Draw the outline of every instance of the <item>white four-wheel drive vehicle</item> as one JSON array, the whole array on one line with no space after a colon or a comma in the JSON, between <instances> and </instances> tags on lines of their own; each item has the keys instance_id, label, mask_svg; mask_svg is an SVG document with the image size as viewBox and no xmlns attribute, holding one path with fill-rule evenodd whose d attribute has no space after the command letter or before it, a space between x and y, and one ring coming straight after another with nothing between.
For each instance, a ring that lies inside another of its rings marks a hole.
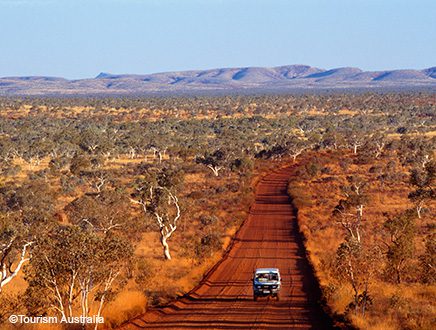
<instances>
[{"instance_id":1,"label":"white four-wheel drive vehicle","mask_svg":"<svg viewBox=\"0 0 436 330\"><path fill-rule=\"evenodd\" d=\"M255 270L253 278L253 290L254 300L256 301L258 297L265 296L272 296L279 300L279 292L281 288L281 278L280 273L278 268L259 268Z\"/></svg>"}]
</instances>

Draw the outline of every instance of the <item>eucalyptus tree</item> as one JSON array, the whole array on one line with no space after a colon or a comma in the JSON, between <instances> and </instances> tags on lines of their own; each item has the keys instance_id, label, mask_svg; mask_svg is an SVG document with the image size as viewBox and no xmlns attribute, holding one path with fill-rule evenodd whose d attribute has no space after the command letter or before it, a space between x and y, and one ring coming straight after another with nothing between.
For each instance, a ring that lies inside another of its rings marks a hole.
<instances>
[{"instance_id":1,"label":"eucalyptus tree","mask_svg":"<svg viewBox=\"0 0 436 330\"><path fill-rule=\"evenodd\" d=\"M436 234L432 233L426 237L425 246L425 251L420 257L421 275L420 277L422 282L429 284L434 284L436 281Z\"/></svg>"},{"instance_id":2,"label":"eucalyptus tree","mask_svg":"<svg viewBox=\"0 0 436 330\"><path fill-rule=\"evenodd\" d=\"M348 184L341 186L343 197L335 207L333 211L333 215L337 221L347 233L349 237L358 243L361 243L361 228L362 224L364 207L368 200L368 196L365 191L365 188L367 184L362 178L355 176L351 176L347 178Z\"/></svg>"},{"instance_id":3,"label":"eucalyptus tree","mask_svg":"<svg viewBox=\"0 0 436 330\"><path fill-rule=\"evenodd\" d=\"M213 172L214 176L218 177L221 170L222 171L223 170L228 166L229 162L230 155L225 153L225 152L220 149L218 149L211 153L209 152L205 152L202 156L197 156L195 160L196 162L197 163L205 165L208 168Z\"/></svg>"},{"instance_id":4,"label":"eucalyptus tree","mask_svg":"<svg viewBox=\"0 0 436 330\"><path fill-rule=\"evenodd\" d=\"M335 259L333 264L334 268L333 272L338 280L348 282L352 289L353 300L347 305L347 312L351 312L365 316L366 310L372 303L372 299L370 293L370 285L371 281L377 274L380 270L380 266L382 258L381 252L379 248L370 246L366 243L359 242L347 234L344 240L337 249Z\"/></svg>"},{"instance_id":5,"label":"eucalyptus tree","mask_svg":"<svg viewBox=\"0 0 436 330\"><path fill-rule=\"evenodd\" d=\"M384 227L388 235L387 251L386 253L388 262L386 271L389 277L393 278L396 283L401 283L403 278L403 273L408 263L413 256L415 245L414 241L415 237L415 215L409 210L398 215L389 217L384 223Z\"/></svg>"},{"instance_id":6,"label":"eucalyptus tree","mask_svg":"<svg viewBox=\"0 0 436 330\"><path fill-rule=\"evenodd\" d=\"M352 148L354 154L358 153L359 148L363 146L366 138L365 134L359 129L355 127L345 131L345 137L347 141L349 147Z\"/></svg>"},{"instance_id":7,"label":"eucalyptus tree","mask_svg":"<svg viewBox=\"0 0 436 330\"><path fill-rule=\"evenodd\" d=\"M181 217L181 208L177 192L177 188L182 182L182 174L179 169L168 167L161 168L149 168L140 175L134 184L134 190L131 196L131 202L141 206L144 216L154 218L156 224L160 235L160 240L163 250L164 257L167 261L171 259L170 249L168 241L176 231Z\"/></svg>"},{"instance_id":8,"label":"eucalyptus tree","mask_svg":"<svg viewBox=\"0 0 436 330\"><path fill-rule=\"evenodd\" d=\"M379 132L371 134L364 146L365 152L371 154L375 159L379 159L382 156L386 149L388 142L386 134L385 134L381 132Z\"/></svg>"},{"instance_id":9,"label":"eucalyptus tree","mask_svg":"<svg viewBox=\"0 0 436 330\"><path fill-rule=\"evenodd\" d=\"M403 135L401 141L399 148L398 153L403 165L407 166L411 166L417 168L425 169L427 163L434 161L434 152L436 144L436 138L427 138L424 136L411 137Z\"/></svg>"},{"instance_id":10,"label":"eucalyptus tree","mask_svg":"<svg viewBox=\"0 0 436 330\"><path fill-rule=\"evenodd\" d=\"M43 180L36 181L20 186L12 186L4 187L0 189L0 289L11 282L22 270L23 266L31 260L35 240L38 235L44 235L45 231L50 228L53 222L53 192Z\"/></svg>"},{"instance_id":11,"label":"eucalyptus tree","mask_svg":"<svg viewBox=\"0 0 436 330\"><path fill-rule=\"evenodd\" d=\"M337 127L333 127L331 126L326 129L326 130L322 137L322 139L321 143L324 148L337 150L342 147L345 146L345 138L343 134L339 131L338 132Z\"/></svg>"},{"instance_id":12,"label":"eucalyptus tree","mask_svg":"<svg viewBox=\"0 0 436 330\"><path fill-rule=\"evenodd\" d=\"M297 158L297 157L301 155L304 151L312 147L309 141L303 139L296 136L291 136L286 139L284 143L284 147L287 151L287 152L292 158L295 163Z\"/></svg>"},{"instance_id":13,"label":"eucalyptus tree","mask_svg":"<svg viewBox=\"0 0 436 330\"><path fill-rule=\"evenodd\" d=\"M83 229L77 226L68 226L58 225L46 235L37 238L30 263L30 267L26 271L26 278L29 284L26 293L26 304L30 313L56 315L67 317L96 315L100 316L104 304L115 291L115 282L124 269L129 265L133 251L129 242L112 233L101 235L93 231Z\"/></svg>"},{"instance_id":14,"label":"eucalyptus tree","mask_svg":"<svg viewBox=\"0 0 436 330\"><path fill-rule=\"evenodd\" d=\"M410 182L415 189L408 196L411 201L414 202L417 214L420 219L421 217L421 213L425 206L428 201L436 199L436 188L435 184L436 178L436 164L435 160L430 162L426 163L424 168L419 167L411 170Z\"/></svg>"},{"instance_id":15,"label":"eucalyptus tree","mask_svg":"<svg viewBox=\"0 0 436 330\"><path fill-rule=\"evenodd\" d=\"M98 193L86 194L77 198L64 208L70 222L82 228L86 228L102 234L115 231L120 235L132 238L136 232L140 229L133 221L133 216L129 213L131 206L130 202L123 191L108 189Z\"/></svg>"},{"instance_id":16,"label":"eucalyptus tree","mask_svg":"<svg viewBox=\"0 0 436 330\"><path fill-rule=\"evenodd\" d=\"M28 231L25 225L18 219L14 219L9 215L2 214L0 217L0 293L2 292L2 288L8 284L21 272L23 267L30 259L30 250L34 242L34 238Z\"/></svg>"}]
</instances>

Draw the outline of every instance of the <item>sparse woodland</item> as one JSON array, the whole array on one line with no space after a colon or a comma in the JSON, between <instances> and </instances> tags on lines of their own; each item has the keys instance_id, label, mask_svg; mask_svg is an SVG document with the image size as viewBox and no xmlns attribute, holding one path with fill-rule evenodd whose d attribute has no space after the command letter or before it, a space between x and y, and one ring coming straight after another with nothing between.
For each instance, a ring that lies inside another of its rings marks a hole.
<instances>
[{"instance_id":1,"label":"sparse woodland","mask_svg":"<svg viewBox=\"0 0 436 330\"><path fill-rule=\"evenodd\" d=\"M300 228L327 304L340 322L366 329L434 329L435 298L436 140L436 98L434 94L366 94L284 96L280 95L210 97L126 98L0 98L0 322L6 322L11 312L32 315L104 315L109 327L114 327L154 305L161 304L191 289L220 256L232 235L246 217L256 176L285 162L299 164L295 178L290 182L289 191L298 210Z\"/></svg>"}]
</instances>

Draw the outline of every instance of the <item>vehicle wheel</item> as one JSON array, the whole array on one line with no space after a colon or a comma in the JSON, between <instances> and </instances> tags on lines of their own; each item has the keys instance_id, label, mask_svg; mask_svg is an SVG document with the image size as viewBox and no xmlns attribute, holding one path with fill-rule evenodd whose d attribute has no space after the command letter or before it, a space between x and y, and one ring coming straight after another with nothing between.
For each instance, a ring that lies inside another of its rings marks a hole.
<instances>
[{"instance_id":1,"label":"vehicle wheel","mask_svg":"<svg viewBox=\"0 0 436 330\"><path fill-rule=\"evenodd\" d=\"M276 294L276 300L279 301L280 299L279 294Z\"/></svg>"},{"instance_id":2,"label":"vehicle wheel","mask_svg":"<svg viewBox=\"0 0 436 330\"><path fill-rule=\"evenodd\" d=\"M258 300L258 296L256 295L254 295L254 301L257 301Z\"/></svg>"}]
</instances>

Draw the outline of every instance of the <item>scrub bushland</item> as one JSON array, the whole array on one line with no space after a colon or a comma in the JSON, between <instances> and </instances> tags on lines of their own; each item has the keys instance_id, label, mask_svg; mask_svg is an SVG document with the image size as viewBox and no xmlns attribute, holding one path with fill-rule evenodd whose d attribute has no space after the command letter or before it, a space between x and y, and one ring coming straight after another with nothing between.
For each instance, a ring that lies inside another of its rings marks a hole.
<instances>
[{"instance_id":1,"label":"scrub bushland","mask_svg":"<svg viewBox=\"0 0 436 330\"><path fill-rule=\"evenodd\" d=\"M142 312L149 306L163 304L189 291L218 259L247 214L255 184L263 172L290 163L301 164L300 181L292 185L294 200L300 210L300 225L317 271L322 279L326 296L337 312L366 327L386 309L387 324L410 324L409 328L425 328L431 320L431 306L411 302L426 301L434 280L434 192L435 96L426 93L366 94L233 96L223 97L88 98L0 98L0 322L6 322L10 314L61 316L100 315L105 316L105 327L112 327ZM356 283L350 281L350 263L353 267ZM320 208L313 217L305 216L316 208ZM381 299L375 295L380 291L385 292ZM316 246L324 246L325 255Z\"/></svg>"},{"instance_id":2,"label":"scrub bushland","mask_svg":"<svg viewBox=\"0 0 436 330\"><path fill-rule=\"evenodd\" d=\"M422 159L434 159L434 144L421 156L405 161L414 149L405 148L405 141L395 140L377 159L345 150L306 154L289 185L289 192L298 210L299 227L306 240L305 245L321 285L324 296L331 309L338 315L349 320L360 329L429 329L434 327L434 313L436 307L434 301L436 275L434 265L436 203L435 188L435 160L427 162ZM418 172L421 179L420 184L415 181ZM368 153L366 148L361 153Z\"/></svg>"}]
</instances>

